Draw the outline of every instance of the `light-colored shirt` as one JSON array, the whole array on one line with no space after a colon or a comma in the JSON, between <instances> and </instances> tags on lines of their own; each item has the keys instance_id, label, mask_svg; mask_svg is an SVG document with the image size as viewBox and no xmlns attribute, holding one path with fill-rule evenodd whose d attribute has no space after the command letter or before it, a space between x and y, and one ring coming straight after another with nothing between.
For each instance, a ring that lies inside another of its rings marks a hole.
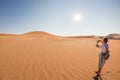
<instances>
[{"instance_id":1,"label":"light-colored shirt","mask_svg":"<svg viewBox=\"0 0 120 80\"><path fill-rule=\"evenodd\" d=\"M99 49L100 47L100 52L103 53L105 53L106 49L105 44L104 44L100 45Z\"/></svg>"}]
</instances>

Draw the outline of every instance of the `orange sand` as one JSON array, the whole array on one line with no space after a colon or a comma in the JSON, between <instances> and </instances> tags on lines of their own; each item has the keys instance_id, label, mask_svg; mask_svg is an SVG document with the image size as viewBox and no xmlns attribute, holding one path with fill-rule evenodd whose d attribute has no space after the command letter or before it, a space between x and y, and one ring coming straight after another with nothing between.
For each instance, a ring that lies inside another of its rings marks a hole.
<instances>
[{"instance_id":1,"label":"orange sand","mask_svg":"<svg viewBox=\"0 0 120 80\"><path fill-rule=\"evenodd\" d=\"M97 68L97 60L99 49L95 47L95 44L97 39L93 38L63 38L54 36L46 35L46 33L40 34L44 36L30 36L32 33L28 34L20 35L7 35L9 36L4 35L0 35L0 80L93 80L92 76L96 74L94 72ZM111 54L110 58L105 65L101 74L103 80L120 80L120 40L110 40L109 42L110 50L110 54ZM40 35L36 33L35 35ZM42 37L45 36L44 38Z\"/></svg>"}]
</instances>

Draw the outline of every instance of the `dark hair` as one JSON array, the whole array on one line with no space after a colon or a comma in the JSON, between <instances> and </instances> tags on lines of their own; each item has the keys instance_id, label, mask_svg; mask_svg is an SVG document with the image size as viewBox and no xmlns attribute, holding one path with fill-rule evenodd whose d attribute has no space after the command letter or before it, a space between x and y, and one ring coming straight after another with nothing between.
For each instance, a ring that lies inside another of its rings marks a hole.
<instances>
[{"instance_id":1,"label":"dark hair","mask_svg":"<svg viewBox=\"0 0 120 80\"><path fill-rule=\"evenodd\" d=\"M106 44L108 42L108 38L104 38L103 40Z\"/></svg>"}]
</instances>

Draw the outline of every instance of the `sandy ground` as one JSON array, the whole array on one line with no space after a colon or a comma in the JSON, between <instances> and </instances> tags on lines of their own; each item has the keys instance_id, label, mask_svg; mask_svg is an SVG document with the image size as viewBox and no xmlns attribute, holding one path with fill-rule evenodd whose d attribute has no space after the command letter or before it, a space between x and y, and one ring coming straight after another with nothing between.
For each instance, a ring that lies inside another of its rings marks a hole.
<instances>
[{"instance_id":1,"label":"sandy ground","mask_svg":"<svg viewBox=\"0 0 120 80\"><path fill-rule=\"evenodd\" d=\"M0 38L0 80L93 80L92 77L92 76L96 74L94 72L97 68L97 61L99 49L95 47L96 41L98 39L86 38L78 38L72 39L74 38L66 39L48 39L30 36L24 36L26 35L20 36L13 36L9 35L7 36L1 35ZM111 55L109 59L105 65L101 74L103 80L120 80L120 40L110 40L109 43L110 49L110 53Z\"/></svg>"}]
</instances>

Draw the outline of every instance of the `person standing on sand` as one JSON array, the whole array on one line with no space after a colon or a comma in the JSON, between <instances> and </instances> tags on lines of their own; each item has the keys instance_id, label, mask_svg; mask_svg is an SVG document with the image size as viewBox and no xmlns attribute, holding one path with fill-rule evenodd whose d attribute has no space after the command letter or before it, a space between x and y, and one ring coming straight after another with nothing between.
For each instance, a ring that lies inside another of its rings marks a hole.
<instances>
[{"instance_id":1,"label":"person standing on sand","mask_svg":"<svg viewBox=\"0 0 120 80\"><path fill-rule=\"evenodd\" d=\"M103 38L102 40L98 40L96 46L96 47L100 48L100 50L98 60L98 70L94 72L98 75L100 75L101 71L103 67L106 62L106 61L104 57L105 56L103 56L106 51L107 48L108 50L108 46L107 41L108 43L108 38ZM99 45L99 42L103 43L101 44L103 45Z\"/></svg>"}]
</instances>

